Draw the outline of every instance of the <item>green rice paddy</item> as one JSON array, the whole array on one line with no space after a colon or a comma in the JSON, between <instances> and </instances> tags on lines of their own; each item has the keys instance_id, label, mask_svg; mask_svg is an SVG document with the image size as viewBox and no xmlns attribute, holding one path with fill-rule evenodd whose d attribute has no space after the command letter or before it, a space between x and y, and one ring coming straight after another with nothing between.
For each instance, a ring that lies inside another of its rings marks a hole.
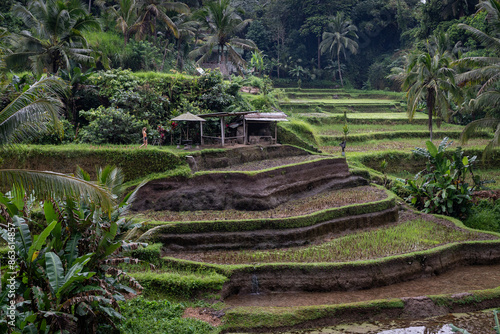
<instances>
[{"instance_id":1,"label":"green rice paddy","mask_svg":"<svg viewBox=\"0 0 500 334\"><path fill-rule=\"evenodd\" d=\"M195 255L200 261L221 264L290 263L346 262L373 259L423 250L454 242L460 242L481 239L481 234L476 232L461 230L436 222L429 221L424 219L416 219L394 226L363 232L357 232L316 245L302 247L261 251L251 251L247 250L222 252L216 251L210 251Z\"/></svg>"}]
</instances>

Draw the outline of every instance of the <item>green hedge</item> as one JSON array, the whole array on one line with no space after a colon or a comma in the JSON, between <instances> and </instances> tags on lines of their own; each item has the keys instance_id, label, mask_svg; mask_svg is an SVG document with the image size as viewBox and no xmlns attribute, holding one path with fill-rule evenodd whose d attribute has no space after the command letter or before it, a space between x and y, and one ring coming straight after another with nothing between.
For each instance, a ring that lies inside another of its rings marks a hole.
<instances>
[{"instance_id":1,"label":"green hedge","mask_svg":"<svg viewBox=\"0 0 500 334\"><path fill-rule=\"evenodd\" d=\"M151 244L144 248L139 248L128 252L124 255L134 258L156 265L159 265L161 262L161 247L163 246L160 242L155 244Z\"/></svg>"},{"instance_id":2,"label":"green hedge","mask_svg":"<svg viewBox=\"0 0 500 334\"><path fill-rule=\"evenodd\" d=\"M364 165L377 171L381 171L381 164L384 159L387 162L386 173L399 172L406 170L409 172L417 172L425 167L426 159L415 156L412 152L394 151L384 151L372 154L366 154L350 158L350 160L357 161ZM500 166L500 150L496 150L494 155L491 156L488 160L482 161L481 159L483 152L483 148L467 148L463 150L464 152L464 156L478 156L476 167ZM452 149L445 153L451 156L454 150Z\"/></svg>"},{"instance_id":3,"label":"green hedge","mask_svg":"<svg viewBox=\"0 0 500 334\"><path fill-rule=\"evenodd\" d=\"M395 206L395 195L388 192L388 198L375 202L358 204L322 210L308 215L294 217L280 218L268 218L249 220L206 221L192 222L165 222L157 221L149 222L147 227L152 228L152 227L161 226L161 231L155 231L155 233L193 233L216 232L251 231L266 229L287 229L311 226L319 223L338 218L369 213L382 211L391 208ZM148 236L155 240L154 236Z\"/></svg>"},{"instance_id":4,"label":"green hedge","mask_svg":"<svg viewBox=\"0 0 500 334\"><path fill-rule=\"evenodd\" d=\"M3 148L0 152L0 160L3 159L0 168L7 169L18 169L49 170L64 173L73 173L78 165L95 177L96 166L102 166L111 165L122 168L126 181L146 176L152 173L159 173L174 169L181 165L187 165L184 159L169 151L152 147L145 149L127 146L114 146L102 147L86 145L45 146L39 145L21 145Z\"/></svg>"},{"instance_id":5,"label":"green hedge","mask_svg":"<svg viewBox=\"0 0 500 334\"><path fill-rule=\"evenodd\" d=\"M227 277L214 272L204 275L161 272L160 273L148 271L149 272L133 272L128 274L137 280L144 288L144 295L169 295L188 298L196 295L201 292L212 291L216 292L221 290L224 284L228 279Z\"/></svg>"}]
</instances>

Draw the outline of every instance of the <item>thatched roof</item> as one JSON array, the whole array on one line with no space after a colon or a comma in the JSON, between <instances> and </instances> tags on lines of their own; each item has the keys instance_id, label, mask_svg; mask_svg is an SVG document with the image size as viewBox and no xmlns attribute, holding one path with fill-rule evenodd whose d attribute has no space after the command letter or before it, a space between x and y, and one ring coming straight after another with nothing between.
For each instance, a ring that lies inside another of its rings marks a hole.
<instances>
[{"instance_id":1,"label":"thatched roof","mask_svg":"<svg viewBox=\"0 0 500 334\"><path fill-rule=\"evenodd\" d=\"M189 112L182 114L170 120L175 121L192 121L205 122L206 120L190 113Z\"/></svg>"},{"instance_id":2,"label":"thatched roof","mask_svg":"<svg viewBox=\"0 0 500 334\"><path fill-rule=\"evenodd\" d=\"M285 113L281 112L272 112L270 113L255 113L249 114L244 116L247 121L272 122L277 121L289 121L287 120L287 116Z\"/></svg>"}]
</instances>

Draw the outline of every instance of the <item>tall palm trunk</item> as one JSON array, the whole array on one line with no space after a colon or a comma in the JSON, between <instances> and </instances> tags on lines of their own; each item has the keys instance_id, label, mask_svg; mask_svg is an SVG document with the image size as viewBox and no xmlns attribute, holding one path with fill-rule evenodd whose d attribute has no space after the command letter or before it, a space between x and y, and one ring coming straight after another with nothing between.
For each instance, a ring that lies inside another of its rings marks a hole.
<instances>
[{"instance_id":1,"label":"tall palm trunk","mask_svg":"<svg viewBox=\"0 0 500 334\"><path fill-rule=\"evenodd\" d=\"M343 83L343 79L341 71L340 59L340 55L338 51L337 53L338 65L338 70L341 83L342 88L344 86Z\"/></svg>"},{"instance_id":2,"label":"tall palm trunk","mask_svg":"<svg viewBox=\"0 0 500 334\"><path fill-rule=\"evenodd\" d=\"M317 62L318 68L320 71L321 67L320 57L321 55L320 48L321 38L319 34L317 37L318 46L317 53L318 51Z\"/></svg>"},{"instance_id":3,"label":"tall palm trunk","mask_svg":"<svg viewBox=\"0 0 500 334\"><path fill-rule=\"evenodd\" d=\"M428 87L427 92L427 96L426 101L427 105L428 117L428 126L430 134L430 139L432 142L433 136L433 126L432 121L433 117L433 113L435 102L435 93L434 89Z\"/></svg>"}]
</instances>

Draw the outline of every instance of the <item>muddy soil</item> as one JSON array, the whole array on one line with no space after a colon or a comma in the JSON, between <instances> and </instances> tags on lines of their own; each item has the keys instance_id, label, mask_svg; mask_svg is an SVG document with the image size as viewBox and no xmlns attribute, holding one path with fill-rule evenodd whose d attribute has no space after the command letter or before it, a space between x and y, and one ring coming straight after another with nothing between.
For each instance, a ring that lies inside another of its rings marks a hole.
<instances>
[{"instance_id":1,"label":"muddy soil","mask_svg":"<svg viewBox=\"0 0 500 334\"><path fill-rule=\"evenodd\" d=\"M350 175L345 159L327 159L309 163L305 165L295 165L255 174L236 173L215 173L196 175L192 178L174 178L154 180L149 182L138 191L137 198L132 207L134 211L157 210L187 211L206 210L222 210L231 209L252 211L257 210L268 210L293 199L306 198L331 189L341 189L364 185L368 183L364 178Z\"/></svg>"},{"instance_id":2,"label":"muddy soil","mask_svg":"<svg viewBox=\"0 0 500 334\"><path fill-rule=\"evenodd\" d=\"M445 315L418 320L407 320L401 319L374 321L369 321L361 323L344 324L342 325L305 330L301 330L285 332L280 332L283 334L450 334L454 333L449 325L452 324L467 331L472 334L491 334L495 333L493 328L495 324L492 310L486 310L477 312L463 313L453 313Z\"/></svg>"},{"instance_id":3,"label":"muddy soil","mask_svg":"<svg viewBox=\"0 0 500 334\"><path fill-rule=\"evenodd\" d=\"M214 168L211 170L220 171L254 171L267 169L282 166L304 162L322 158L325 156L315 155L307 155L305 156L297 156L263 160L250 162L221 168Z\"/></svg>"},{"instance_id":4,"label":"muddy soil","mask_svg":"<svg viewBox=\"0 0 500 334\"><path fill-rule=\"evenodd\" d=\"M436 276L414 280L377 288L354 291L337 291L318 293L311 292L291 293L268 293L230 296L224 302L233 307L239 306L254 307L287 307L291 305L298 306L323 305L340 304L374 300L444 294L457 294L466 291L480 290L496 288L500 283L500 264L488 266L473 266L459 267ZM417 314L420 310L415 310L411 313Z\"/></svg>"}]
</instances>

